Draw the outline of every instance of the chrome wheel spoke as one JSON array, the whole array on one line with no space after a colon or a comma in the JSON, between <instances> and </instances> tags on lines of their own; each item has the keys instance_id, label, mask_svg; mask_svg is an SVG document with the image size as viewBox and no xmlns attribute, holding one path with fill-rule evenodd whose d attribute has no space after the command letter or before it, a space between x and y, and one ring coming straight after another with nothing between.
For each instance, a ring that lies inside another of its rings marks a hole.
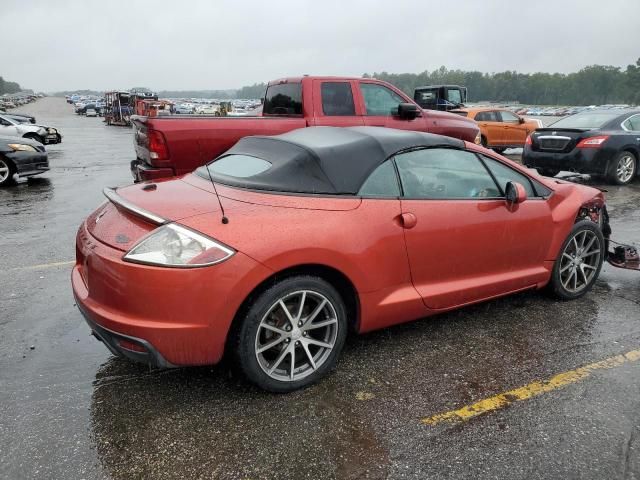
<instances>
[{"instance_id":1,"label":"chrome wheel spoke","mask_svg":"<svg viewBox=\"0 0 640 480\"><path fill-rule=\"evenodd\" d=\"M291 359L290 374L290 380L293 380L294 378L295 364L295 347L292 347L290 350Z\"/></svg>"},{"instance_id":2,"label":"chrome wheel spoke","mask_svg":"<svg viewBox=\"0 0 640 480\"><path fill-rule=\"evenodd\" d=\"M285 348L287 349L284 349L270 368L269 370L269 374L272 374L275 370L282 362L289 352L289 348Z\"/></svg>"},{"instance_id":3,"label":"chrome wheel spoke","mask_svg":"<svg viewBox=\"0 0 640 480\"><path fill-rule=\"evenodd\" d=\"M298 321L300 320L302 316L303 310L305 304L306 296L307 292L305 291L303 292L302 292L298 313L295 320Z\"/></svg>"},{"instance_id":4,"label":"chrome wheel spoke","mask_svg":"<svg viewBox=\"0 0 640 480\"><path fill-rule=\"evenodd\" d=\"M285 313L289 321L292 326L295 326L295 321L284 302L281 300L279 300L279 305L281 308Z\"/></svg>"},{"instance_id":5,"label":"chrome wheel spoke","mask_svg":"<svg viewBox=\"0 0 640 480\"><path fill-rule=\"evenodd\" d=\"M270 349L278 345L284 341L286 337L282 336L281 337L275 340L274 341L264 345L257 349L257 353L261 353Z\"/></svg>"},{"instance_id":6,"label":"chrome wheel spoke","mask_svg":"<svg viewBox=\"0 0 640 480\"><path fill-rule=\"evenodd\" d=\"M324 342L311 338L307 338L309 339L305 339L305 343L322 347L327 348L332 348L332 344L326 343L328 342Z\"/></svg>"},{"instance_id":7,"label":"chrome wheel spoke","mask_svg":"<svg viewBox=\"0 0 640 480\"><path fill-rule=\"evenodd\" d=\"M261 328L263 328L273 332L277 333L281 335L286 335L286 332L283 330L269 324L265 323L264 322L261 326Z\"/></svg>"},{"instance_id":8,"label":"chrome wheel spoke","mask_svg":"<svg viewBox=\"0 0 640 480\"><path fill-rule=\"evenodd\" d=\"M313 357L310 352L307 342L303 342L302 345L310 364L311 364L312 369L316 371L317 367L313 358Z\"/></svg>"},{"instance_id":9,"label":"chrome wheel spoke","mask_svg":"<svg viewBox=\"0 0 640 480\"><path fill-rule=\"evenodd\" d=\"M307 322L302 328L303 331L307 331L311 330L328 326L337 323L337 319L333 318L334 319L330 319L312 324L312 323Z\"/></svg>"},{"instance_id":10,"label":"chrome wheel spoke","mask_svg":"<svg viewBox=\"0 0 640 480\"><path fill-rule=\"evenodd\" d=\"M600 249L597 249L593 250L584 254L583 253L583 258L586 258L600 253Z\"/></svg>"}]
</instances>

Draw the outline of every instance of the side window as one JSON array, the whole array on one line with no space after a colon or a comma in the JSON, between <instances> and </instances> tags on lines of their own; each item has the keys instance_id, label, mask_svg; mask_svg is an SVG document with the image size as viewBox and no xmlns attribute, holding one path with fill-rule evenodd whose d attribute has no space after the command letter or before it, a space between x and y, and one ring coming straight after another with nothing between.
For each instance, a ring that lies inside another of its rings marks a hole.
<instances>
[{"instance_id":1,"label":"side window","mask_svg":"<svg viewBox=\"0 0 640 480\"><path fill-rule=\"evenodd\" d=\"M366 114L370 116L390 116L397 113L398 105L405 102L404 99L391 90L381 85L366 83L360 83L360 85L366 108Z\"/></svg>"},{"instance_id":2,"label":"side window","mask_svg":"<svg viewBox=\"0 0 640 480\"><path fill-rule=\"evenodd\" d=\"M448 89L447 93L447 97L450 102L458 104L462 104L462 99L461 95L460 90L456 89Z\"/></svg>"},{"instance_id":3,"label":"side window","mask_svg":"<svg viewBox=\"0 0 640 480\"><path fill-rule=\"evenodd\" d=\"M462 150L435 148L412 151L400 154L395 157L405 197L429 199L458 199L486 197L499 198L501 194L491 176L475 154Z\"/></svg>"},{"instance_id":4,"label":"side window","mask_svg":"<svg viewBox=\"0 0 640 480\"><path fill-rule=\"evenodd\" d=\"M506 111L499 111L500 114L502 122L515 123L519 123L519 118L514 114L510 112Z\"/></svg>"},{"instance_id":5,"label":"side window","mask_svg":"<svg viewBox=\"0 0 640 480\"><path fill-rule=\"evenodd\" d=\"M493 159L483 156L482 158L488 169L491 171L503 192L505 191L506 184L510 181L517 182L523 185L526 191L528 197L533 197L537 196L533 188L531 181L528 177Z\"/></svg>"},{"instance_id":6,"label":"side window","mask_svg":"<svg viewBox=\"0 0 640 480\"><path fill-rule=\"evenodd\" d=\"M301 83L284 83L269 86L266 92L263 110L263 114L277 114L298 115L302 115L302 87Z\"/></svg>"},{"instance_id":7,"label":"side window","mask_svg":"<svg viewBox=\"0 0 640 480\"><path fill-rule=\"evenodd\" d=\"M497 117L496 112L492 111L485 111L481 112L478 112L475 117L476 122L477 121L490 122L498 122L499 120Z\"/></svg>"},{"instance_id":8,"label":"side window","mask_svg":"<svg viewBox=\"0 0 640 480\"><path fill-rule=\"evenodd\" d=\"M640 131L640 115L635 115L630 117L624 122L623 123L623 128L630 131Z\"/></svg>"},{"instance_id":9,"label":"side window","mask_svg":"<svg viewBox=\"0 0 640 480\"><path fill-rule=\"evenodd\" d=\"M359 195L364 196L387 197L400 197L400 191L396 172L391 160L388 160L375 169L363 184L359 191Z\"/></svg>"},{"instance_id":10,"label":"side window","mask_svg":"<svg viewBox=\"0 0 640 480\"><path fill-rule=\"evenodd\" d=\"M355 107L350 82L322 82L321 87L322 108L325 116L355 116Z\"/></svg>"}]
</instances>

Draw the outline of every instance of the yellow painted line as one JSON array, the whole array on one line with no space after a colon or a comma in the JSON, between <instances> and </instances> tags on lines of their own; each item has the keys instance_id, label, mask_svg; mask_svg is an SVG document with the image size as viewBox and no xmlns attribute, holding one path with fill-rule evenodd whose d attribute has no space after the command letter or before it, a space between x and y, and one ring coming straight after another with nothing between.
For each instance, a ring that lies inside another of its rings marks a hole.
<instances>
[{"instance_id":1,"label":"yellow painted line","mask_svg":"<svg viewBox=\"0 0 640 480\"><path fill-rule=\"evenodd\" d=\"M422 418L421 423L428 425L437 425L443 423L454 423L468 420L475 417L507 406L515 402L523 401L537 396L584 380L597 370L614 368L624 364L640 360L640 349L615 356L562 373L556 375L547 380L533 382L529 384L479 401L456 410L442 413L430 417Z\"/></svg>"},{"instance_id":2,"label":"yellow painted line","mask_svg":"<svg viewBox=\"0 0 640 480\"><path fill-rule=\"evenodd\" d=\"M7 270L8 272L15 271L34 270L38 270L57 267L73 265L76 261L65 261L61 262L54 262L45 264L41 264L28 266L12 268Z\"/></svg>"}]
</instances>

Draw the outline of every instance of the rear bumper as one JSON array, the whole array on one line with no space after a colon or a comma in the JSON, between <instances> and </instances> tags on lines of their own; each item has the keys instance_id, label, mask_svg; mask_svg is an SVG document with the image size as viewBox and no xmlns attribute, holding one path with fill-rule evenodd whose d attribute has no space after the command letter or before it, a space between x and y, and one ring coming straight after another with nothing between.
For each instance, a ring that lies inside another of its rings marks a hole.
<instances>
[{"instance_id":1,"label":"rear bumper","mask_svg":"<svg viewBox=\"0 0 640 480\"><path fill-rule=\"evenodd\" d=\"M159 367L215 364L222 358L229 328L238 309L253 288L272 273L265 267L239 252L225 262L208 267L185 269L155 267L122 261L124 252L104 244L90 234L84 222L78 231L76 247L76 264L72 270L71 281L76 303L96 335L114 354ZM143 351L123 347L121 340L143 347Z\"/></svg>"},{"instance_id":2,"label":"rear bumper","mask_svg":"<svg viewBox=\"0 0 640 480\"><path fill-rule=\"evenodd\" d=\"M607 173L608 159L603 150L597 149L584 149L574 148L571 152L565 153L559 153L536 151L532 150L528 144L524 149L522 159L525 166L531 168L537 168L555 170L568 171L589 174L603 175Z\"/></svg>"},{"instance_id":3,"label":"rear bumper","mask_svg":"<svg viewBox=\"0 0 640 480\"><path fill-rule=\"evenodd\" d=\"M89 312L84 308L82 303L76 298L76 303L85 320L89 326L93 335L100 341L116 356L125 357L137 363L143 363L156 368L172 368L176 366L166 360L150 343L143 339L118 333L105 328L97 324L92 318ZM137 345L138 349L132 351L131 347L126 348L127 344ZM124 341L129 343L120 343Z\"/></svg>"},{"instance_id":4,"label":"rear bumper","mask_svg":"<svg viewBox=\"0 0 640 480\"><path fill-rule=\"evenodd\" d=\"M147 181L175 176L175 171L171 168L158 168L150 166L140 159L137 159L130 162L131 172L135 182Z\"/></svg>"}]
</instances>

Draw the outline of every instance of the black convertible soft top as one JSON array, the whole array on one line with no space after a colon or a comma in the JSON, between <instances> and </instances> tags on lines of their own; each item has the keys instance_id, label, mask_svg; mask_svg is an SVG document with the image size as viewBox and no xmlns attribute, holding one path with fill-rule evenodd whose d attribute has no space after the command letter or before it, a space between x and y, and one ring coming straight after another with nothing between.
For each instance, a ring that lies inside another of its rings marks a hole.
<instances>
[{"instance_id":1,"label":"black convertible soft top","mask_svg":"<svg viewBox=\"0 0 640 480\"><path fill-rule=\"evenodd\" d=\"M307 127L276 136L253 136L243 138L224 154L211 163L233 155L245 155L262 159L272 163L270 167L258 174L248 177L225 175L210 169L213 180L223 184L245 188L283 192L318 194L356 194L369 175L388 158L401 151L414 148L440 146L464 148L464 141L434 134L377 127ZM204 167L196 172L206 179L209 174ZM238 161L244 160L239 156Z\"/></svg>"}]
</instances>

